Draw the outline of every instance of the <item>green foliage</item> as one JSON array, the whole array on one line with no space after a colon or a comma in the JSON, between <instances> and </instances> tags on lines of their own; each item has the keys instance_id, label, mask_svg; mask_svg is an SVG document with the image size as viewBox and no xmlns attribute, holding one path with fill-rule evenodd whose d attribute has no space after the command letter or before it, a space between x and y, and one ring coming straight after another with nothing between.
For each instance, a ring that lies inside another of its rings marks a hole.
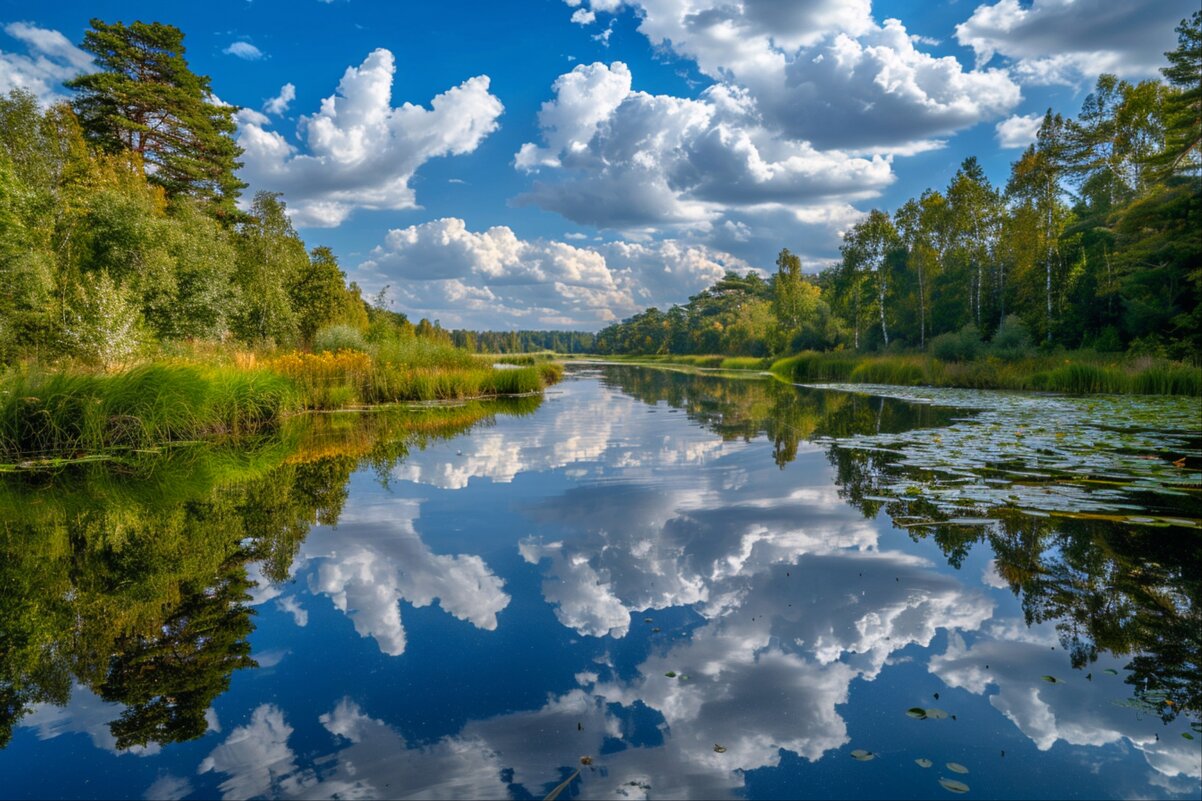
<instances>
[{"instance_id":1,"label":"green foliage","mask_svg":"<svg viewBox=\"0 0 1202 801\"><path fill-rule=\"evenodd\" d=\"M109 368L130 362L146 343L146 337L140 312L130 291L116 284L106 271L84 277L73 289L73 298L68 308L63 330L63 337L70 351L85 362Z\"/></svg>"},{"instance_id":2,"label":"green foliage","mask_svg":"<svg viewBox=\"0 0 1202 801\"><path fill-rule=\"evenodd\" d=\"M1001 323L990 342L989 353L1006 361L1014 361L1030 355L1032 345L1030 333L1022 319L1015 315L1008 315Z\"/></svg>"},{"instance_id":3,"label":"green foliage","mask_svg":"<svg viewBox=\"0 0 1202 801\"><path fill-rule=\"evenodd\" d=\"M274 425L296 404L294 387L288 379L262 371L207 368L179 365L149 365L110 375L59 372L17 371L0 382L0 461L12 463L48 458L75 457L117 449L138 449L217 435L242 434Z\"/></svg>"},{"instance_id":4,"label":"green foliage","mask_svg":"<svg viewBox=\"0 0 1202 801\"><path fill-rule=\"evenodd\" d=\"M241 151L233 140L235 108L213 102L209 77L193 74L184 57L183 33L173 26L156 23L109 24L94 18L81 46L94 56L101 70L82 74L66 83L77 92L74 107L88 138L109 153L132 152L153 168L149 179L172 195L188 194L211 205L217 213L229 218L235 214L234 202L244 185L234 174Z\"/></svg>"},{"instance_id":5,"label":"green foliage","mask_svg":"<svg viewBox=\"0 0 1202 801\"><path fill-rule=\"evenodd\" d=\"M981 349L981 341L980 332L974 324L968 323L957 332L940 334L931 340L930 351L936 358L946 361L967 362L975 358Z\"/></svg>"},{"instance_id":6,"label":"green foliage","mask_svg":"<svg viewBox=\"0 0 1202 801\"><path fill-rule=\"evenodd\" d=\"M361 331L351 326L344 324L337 324L324 327L318 330L313 338L312 350L316 353L329 352L336 352L344 350L357 351L368 351L368 345Z\"/></svg>"}]
</instances>

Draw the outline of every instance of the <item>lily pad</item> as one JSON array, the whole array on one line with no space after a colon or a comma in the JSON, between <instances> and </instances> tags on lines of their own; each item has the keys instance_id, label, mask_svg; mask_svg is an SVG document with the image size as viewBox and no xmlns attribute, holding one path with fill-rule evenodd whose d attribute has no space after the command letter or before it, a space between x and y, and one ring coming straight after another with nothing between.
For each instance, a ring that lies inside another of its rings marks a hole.
<instances>
[{"instance_id":1,"label":"lily pad","mask_svg":"<svg viewBox=\"0 0 1202 801\"><path fill-rule=\"evenodd\" d=\"M719 744L715 744L713 748L714 752L719 754L724 753L728 750L726 747Z\"/></svg>"},{"instance_id":2,"label":"lily pad","mask_svg":"<svg viewBox=\"0 0 1202 801\"><path fill-rule=\"evenodd\" d=\"M1196 738L1189 732L1183 732L1182 737L1188 740L1193 740Z\"/></svg>"},{"instance_id":3,"label":"lily pad","mask_svg":"<svg viewBox=\"0 0 1202 801\"><path fill-rule=\"evenodd\" d=\"M933 762L929 759L923 758L916 758L915 763L920 767L925 768L929 768L933 766Z\"/></svg>"},{"instance_id":4,"label":"lily pad","mask_svg":"<svg viewBox=\"0 0 1202 801\"><path fill-rule=\"evenodd\" d=\"M664 675L669 678L676 678L677 674L675 671L667 671Z\"/></svg>"},{"instance_id":5,"label":"lily pad","mask_svg":"<svg viewBox=\"0 0 1202 801\"><path fill-rule=\"evenodd\" d=\"M942 787L950 792L958 794L966 793L970 790L969 786L957 780L941 777L938 782Z\"/></svg>"},{"instance_id":6,"label":"lily pad","mask_svg":"<svg viewBox=\"0 0 1202 801\"><path fill-rule=\"evenodd\" d=\"M1051 675L1042 676L1043 681L1054 684L1063 683L1063 681Z\"/></svg>"},{"instance_id":7,"label":"lily pad","mask_svg":"<svg viewBox=\"0 0 1202 801\"><path fill-rule=\"evenodd\" d=\"M929 708L925 710L927 719L940 720L948 718L948 713L943 710L935 708Z\"/></svg>"},{"instance_id":8,"label":"lily pad","mask_svg":"<svg viewBox=\"0 0 1202 801\"><path fill-rule=\"evenodd\" d=\"M1118 676L1118 671L1112 668L1105 668L1102 672L1108 675L1114 676Z\"/></svg>"},{"instance_id":9,"label":"lily pad","mask_svg":"<svg viewBox=\"0 0 1202 801\"><path fill-rule=\"evenodd\" d=\"M947 762L946 767L951 771L960 774L968 774L969 770L968 768L959 763L953 762Z\"/></svg>"},{"instance_id":10,"label":"lily pad","mask_svg":"<svg viewBox=\"0 0 1202 801\"><path fill-rule=\"evenodd\" d=\"M927 718L927 713L925 709L920 707L912 707L906 711L906 715L914 719L920 720Z\"/></svg>"},{"instance_id":11,"label":"lily pad","mask_svg":"<svg viewBox=\"0 0 1202 801\"><path fill-rule=\"evenodd\" d=\"M852 758L864 762L873 760L876 756L873 752L860 749L856 749L851 752Z\"/></svg>"}]
</instances>

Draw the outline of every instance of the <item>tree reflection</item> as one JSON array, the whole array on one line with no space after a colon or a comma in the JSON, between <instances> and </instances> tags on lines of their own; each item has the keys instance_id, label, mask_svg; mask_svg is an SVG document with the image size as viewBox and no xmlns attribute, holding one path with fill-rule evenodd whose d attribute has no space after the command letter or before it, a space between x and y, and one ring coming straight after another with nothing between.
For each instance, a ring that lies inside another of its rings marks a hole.
<instances>
[{"instance_id":1,"label":"tree reflection","mask_svg":"<svg viewBox=\"0 0 1202 801\"><path fill-rule=\"evenodd\" d=\"M997 572L1021 600L1027 624L1053 623L1073 668L1088 670L1101 651L1129 658L1127 682L1132 686L1132 704L1169 722L1183 714L1195 721L1202 715L1202 595L1202 534L1187 528L1147 528L1104 519L1030 516L1015 509L989 513L988 520L957 522L920 497L892 498L891 486L903 477L913 482L934 482L936 473L902 463L893 452L825 443L841 497L871 519L884 509L896 525L907 529L915 540L930 539L938 545L950 564L958 569L976 544L991 548ZM782 468L797 457L800 442L941 425L964 412L848 393L808 390L769 380L740 380L648 369L616 367L605 371L608 383L649 403L666 402L726 439L766 436L772 439L774 460Z\"/></svg>"},{"instance_id":2,"label":"tree reflection","mask_svg":"<svg viewBox=\"0 0 1202 801\"><path fill-rule=\"evenodd\" d=\"M15 473L0 483L0 747L7 745L16 722L36 703L67 704L74 681L125 708L109 726L119 749L190 740L206 732L206 711L228 687L234 671L255 666L248 640L253 625L248 567L255 562L270 582L284 582L300 546L314 524L336 524L346 501L349 475L361 465L370 465L383 477L410 452L490 422L497 413L529 413L540 399L301 418L274 439L156 455L114 466L90 464L55 475Z\"/></svg>"}]
</instances>

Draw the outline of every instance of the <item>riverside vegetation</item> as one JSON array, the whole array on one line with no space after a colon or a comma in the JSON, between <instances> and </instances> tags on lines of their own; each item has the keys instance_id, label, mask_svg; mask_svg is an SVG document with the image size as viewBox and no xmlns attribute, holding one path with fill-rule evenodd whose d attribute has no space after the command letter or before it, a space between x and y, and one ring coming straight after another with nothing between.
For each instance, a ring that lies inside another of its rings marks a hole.
<instances>
[{"instance_id":1,"label":"riverside vegetation","mask_svg":"<svg viewBox=\"0 0 1202 801\"><path fill-rule=\"evenodd\" d=\"M1014 162L1005 187L993 187L975 158L966 159L944 190L930 189L890 213L876 209L845 233L840 262L816 275L802 274L800 257L782 249L772 278L731 273L681 306L647 310L597 333L593 350L605 355L636 354L723 368L765 368L794 381L845 381L1089 392L1202 393L1197 353L1202 352L1202 27L1202 11L1178 26L1179 47L1168 53L1162 79L1132 83L1102 74L1075 120L1048 112L1032 145Z\"/></svg>"},{"instance_id":2,"label":"riverside vegetation","mask_svg":"<svg viewBox=\"0 0 1202 801\"><path fill-rule=\"evenodd\" d=\"M232 107L213 101L209 79L188 69L181 31L166 24L93 22L81 46L96 58L99 70L69 81L74 100L41 109L32 94L18 89L0 98L0 305L0 465L32 465L215 435L240 435L275 425L291 412L391 402L446 400L538 392L561 374L554 364L498 371L453 345L450 333L425 319L415 325L347 282L331 249L305 247L277 194L260 191L242 211Z\"/></svg>"}]
</instances>

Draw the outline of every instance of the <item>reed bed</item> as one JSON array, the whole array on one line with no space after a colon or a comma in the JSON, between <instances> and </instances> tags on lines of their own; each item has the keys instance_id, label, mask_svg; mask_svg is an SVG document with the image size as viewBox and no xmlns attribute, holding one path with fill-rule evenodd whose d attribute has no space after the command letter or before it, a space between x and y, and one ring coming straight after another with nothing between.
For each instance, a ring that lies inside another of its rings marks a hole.
<instances>
[{"instance_id":1,"label":"reed bed","mask_svg":"<svg viewBox=\"0 0 1202 801\"><path fill-rule=\"evenodd\" d=\"M1046 391L1073 394L1111 393L1116 394L1153 394L1202 396L1202 368L1160 360L1142 359L1105 361L1089 354L1040 356L1011 361L990 357L964 362L952 362L925 355L854 356L842 353L803 352L774 362L770 371L784 380L799 383L871 383L907 386L922 385L944 387Z\"/></svg>"}]
</instances>

